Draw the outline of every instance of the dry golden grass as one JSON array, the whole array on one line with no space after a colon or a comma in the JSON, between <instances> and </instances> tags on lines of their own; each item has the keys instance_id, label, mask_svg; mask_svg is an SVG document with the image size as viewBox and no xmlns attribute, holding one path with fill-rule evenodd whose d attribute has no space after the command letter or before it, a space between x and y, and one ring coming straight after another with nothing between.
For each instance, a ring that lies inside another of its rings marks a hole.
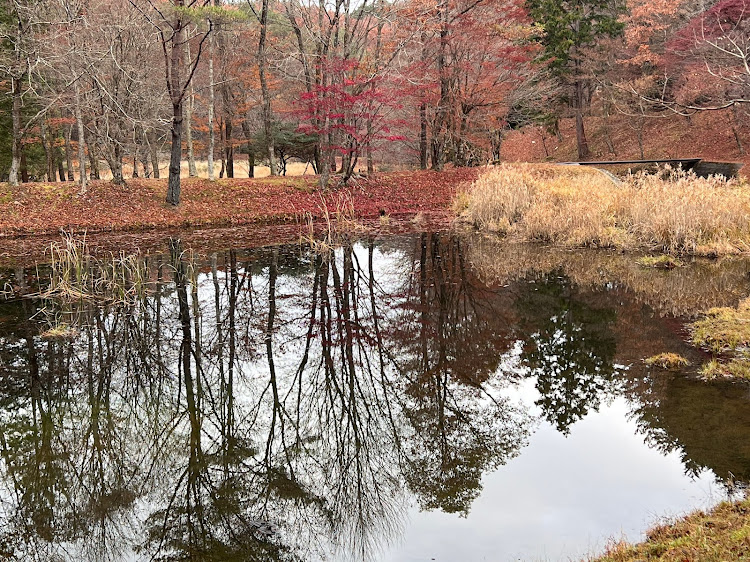
<instances>
[{"instance_id":1,"label":"dry golden grass","mask_svg":"<svg viewBox=\"0 0 750 562\"><path fill-rule=\"evenodd\" d=\"M456 203L463 218L482 230L498 232L524 240L539 240L566 246L612 247L629 249L640 248L669 252L702 255L721 255L742 253L750 250L750 192L746 185L736 180L725 181L719 178L704 179L681 173L633 176L619 184L600 171L592 168L572 166L525 164L504 164L486 171Z\"/></svg>"},{"instance_id":2,"label":"dry golden grass","mask_svg":"<svg viewBox=\"0 0 750 562\"><path fill-rule=\"evenodd\" d=\"M750 501L746 500L738 503L723 503L709 512L698 511L672 523L663 524L649 531L645 542L637 545L630 545L622 542L611 545L603 556L596 559L596 562L632 562L650 560L681 562L685 561L722 562L746 560L750 557Z\"/></svg>"}]
</instances>

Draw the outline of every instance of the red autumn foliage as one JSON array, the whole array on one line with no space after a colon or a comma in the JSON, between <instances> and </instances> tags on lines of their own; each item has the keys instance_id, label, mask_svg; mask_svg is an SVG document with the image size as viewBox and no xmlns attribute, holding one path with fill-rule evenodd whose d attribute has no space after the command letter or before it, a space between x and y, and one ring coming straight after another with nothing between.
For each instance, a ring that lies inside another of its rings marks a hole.
<instances>
[{"instance_id":1,"label":"red autumn foliage","mask_svg":"<svg viewBox=\"0 0 750 562\"><path fill-rule=\"evenodd\" d=\"M202 179L184 179L182 204L176 209L163 203L165 180L130 180L125 187L103 181L93 182L85 195L79 197L77 185L68 182L52 184L30 183L14 187L0 187L0 237L55 234L62 229L78 232L127 231L173 228L230 226L303 220L308 213L317 218L322 217L324 204L332 214L343 201L351 201L356 216L363 219L376 218L383 211L394 217L408 217L420 212L429 217L448 217L451 203L460 185L477 178L478 168L457 168L441 172L407 172L385 173L351 182L348 186L322 193L315 188L317 178L312 176L209 181Z\"/></svg>"}]
</instances>

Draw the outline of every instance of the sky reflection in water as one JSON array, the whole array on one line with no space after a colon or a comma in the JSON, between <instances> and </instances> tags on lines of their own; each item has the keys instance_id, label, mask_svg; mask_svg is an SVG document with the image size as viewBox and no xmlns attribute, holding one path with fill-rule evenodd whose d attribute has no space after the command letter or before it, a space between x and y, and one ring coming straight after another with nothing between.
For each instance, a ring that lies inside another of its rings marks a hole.
<instances>
[{"instance_id":1,"label":"sky reflection in water","mask_svg":"<svg viewBox=\"0 0 750 562\"><path fill-rule=\"evenodd\" d=\"M726 497L725 478L746 481L750 476L750 402L742 385L705 385L678 373L649 372L640 360L659 351L679 351L698 364L702 356L687 346L672 313L707 303L722 304L747 290L744 263L697 264L678 272L642 272L606 253L598 262L588 254L553 255L541 249L511 248L445 234L424 234L346 244L331 255L319 256L295 246L220 252L194 259L179 246L149 259L152 293L119 307L22 300L0 301L0 397L2 432L0 540L3 550L21 559L196 560L459 560L568 559L601 550L609 537L635 539L659 517L705 506ZM39 337L50 322L66 322L76 330L72 339Z\"/></svg>"}]
</instances>

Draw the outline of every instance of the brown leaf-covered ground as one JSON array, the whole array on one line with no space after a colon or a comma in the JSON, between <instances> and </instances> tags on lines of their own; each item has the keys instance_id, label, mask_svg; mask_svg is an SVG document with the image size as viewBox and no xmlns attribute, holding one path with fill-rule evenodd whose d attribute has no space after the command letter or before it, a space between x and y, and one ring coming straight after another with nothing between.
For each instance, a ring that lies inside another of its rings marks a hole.
<instances>
[{"instance_id":1,"label":"brown leaf-covered ground","mask_svg":"<svg viewBox=\"0 0 750 562\"><path fill-rule=\"evenodd\" d=\"M166 179L129 179L126 186L118 186L106 181L91 182L85 195L79 195L77 186L71 182L23 184L16 188L0 183L0 238L55 235L61 230L77 232L117 232L200 227L213 227L292 222L304 220L308 213L315 218L321 218L327 212L333 215L337 210L352 208L355 219L377 218L383 212L394 218L405 218L421 213L424 217L447 216L458 187L474 180L480 171L476 168L463 168L436 172L428 171L383 173L370 178L360 178L345 187L320 192L316 185L317 178L308 176L250 179L224 179L213 182L203 179L182 179L182 203L176 208L165 203Z\"/></svg>"}]
</instances>

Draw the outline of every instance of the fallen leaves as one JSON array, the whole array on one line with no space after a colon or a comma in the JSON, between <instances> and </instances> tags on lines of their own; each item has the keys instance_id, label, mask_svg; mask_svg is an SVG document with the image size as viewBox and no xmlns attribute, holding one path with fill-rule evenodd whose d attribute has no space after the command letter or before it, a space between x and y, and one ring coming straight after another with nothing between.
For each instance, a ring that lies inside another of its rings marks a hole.
<instances>
[{"instance_id":1,"label":"fallen leaves","mask_svg":"<svg viewBox=\"0 0 750 562\"><path fill-rule=\"evenodd\" d=\"M265 179L226 179L214 182L199 178L182 180L182 204L175 209L162 201L166 190L166 180L132 179L123 187L105 181L91 182L86 195L78 195L78 186L68 182L52 184L23 184L16 188L2 186L4 197L0 198L0 237L10 237L57 234L62 229L71 232L119 232L174 228L234 226L300 220L308 214L317 219L324 214L324 204L332 213L343 196L350 199L357 219L378 218L382 211L395 218L407 218L420 213L428 216L449 215L451 203L460 184L476 180L478 168L457 168L439 172L425 171L389 173L353 180L350 185L320 193L316 187L317 178L310 176L271 180Z\"/></svg>"}]
</instances>

